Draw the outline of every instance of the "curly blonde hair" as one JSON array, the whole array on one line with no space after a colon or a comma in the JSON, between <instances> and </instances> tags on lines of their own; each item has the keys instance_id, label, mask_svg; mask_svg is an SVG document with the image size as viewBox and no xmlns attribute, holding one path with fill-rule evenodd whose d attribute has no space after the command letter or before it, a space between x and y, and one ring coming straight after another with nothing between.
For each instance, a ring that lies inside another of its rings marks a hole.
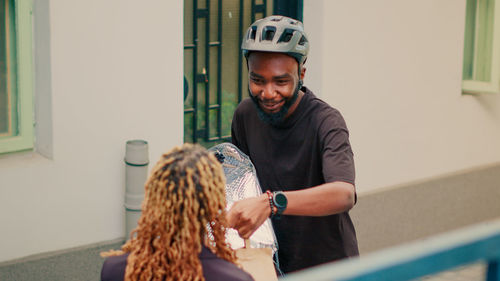
<instances>
[{"instance_id":1,"label":"curly blonde hair","mask_svg":"<svg viewBox=\"0 0 500 281\"><path fill-rule=\"evenodd\" d=\"M122 251L111 251L102 254L108 256L129 253L125 274L125 280L204 280L201 263L198 256L201 251L203 244L219 257L232 263L236 263L235 254L225 240L226 226L226 218L225 179L222 168L215 156L204 148L195 144L185 144L180 147L176 147L162 156L153 169L151 174L145 184L145 198L142 204L142 214L138 222L138 227L131 232L131 238L122 247Z\"/></svg>"}]
</instances>

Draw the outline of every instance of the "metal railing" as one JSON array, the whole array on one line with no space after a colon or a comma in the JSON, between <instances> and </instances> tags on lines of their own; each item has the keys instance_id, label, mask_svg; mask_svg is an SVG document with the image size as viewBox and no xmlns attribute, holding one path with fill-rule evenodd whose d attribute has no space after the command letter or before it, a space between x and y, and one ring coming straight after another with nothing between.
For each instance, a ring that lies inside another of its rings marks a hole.
<instances>
[{"instance_id":1,"label":"metal railing","mask_svg":"<svg viewBox=\"0 0 500 281\"><path fill-rule=\"evenodd\" d=\"M372 253L358 257L322 265L289 275L279 280L288 281L317 281L336 280L340 281L383 280L410 280L424 276L452 269L457 267L482 261L487 264L485 280L492 281L500 281L500 219L483 223L440 235L420 241Z\"/></svg>"}]
</instances>

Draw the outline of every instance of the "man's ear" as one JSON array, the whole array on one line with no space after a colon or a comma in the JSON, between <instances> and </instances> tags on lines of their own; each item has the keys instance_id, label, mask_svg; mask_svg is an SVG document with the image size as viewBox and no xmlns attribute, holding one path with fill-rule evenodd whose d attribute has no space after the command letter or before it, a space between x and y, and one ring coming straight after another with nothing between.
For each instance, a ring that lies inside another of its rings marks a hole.
<instances>
[{"instance_id":1,"label":"man's ear","mask_svg":"<svg viewBox=\"0 0 500 281\"><path fill-rule=\"evenodd\" d=\"M300 80L304 80L305 75L306 71L306 67L304 66L301 67Z\"/></svg>"}]
</instances>

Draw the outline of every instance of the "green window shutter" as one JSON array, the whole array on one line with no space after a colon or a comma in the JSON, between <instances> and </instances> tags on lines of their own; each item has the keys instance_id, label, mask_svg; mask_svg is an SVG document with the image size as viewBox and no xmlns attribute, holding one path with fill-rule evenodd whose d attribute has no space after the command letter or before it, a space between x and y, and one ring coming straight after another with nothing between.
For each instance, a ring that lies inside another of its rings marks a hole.
<instances>
[{"instance_id":1,"label":"green window shutter","mask_svg":"<svg viewBox=\"0 0 500 281\"><path fill-rule=\"evenodd\" d=\"M0 148L0 153L10 152L29 149L33 148L34 129L33 126L32 51L32 29L31 16L32 4L31 0L0 0L0 20L2 21L0 35Z\"/></svg>"},{"instance_id":2,"label":"green window shutter","mask_svg":"<svg viewBox=\"0 0 500 281\"><path fill-rule=\"evenodd\" d=\"M464 55L463 74L462 89L464 93L498 93L500 89L500 5L495 5L495 0L467 0L466 13L466 20L464 44Z\"/></svg>"}]
</instances>

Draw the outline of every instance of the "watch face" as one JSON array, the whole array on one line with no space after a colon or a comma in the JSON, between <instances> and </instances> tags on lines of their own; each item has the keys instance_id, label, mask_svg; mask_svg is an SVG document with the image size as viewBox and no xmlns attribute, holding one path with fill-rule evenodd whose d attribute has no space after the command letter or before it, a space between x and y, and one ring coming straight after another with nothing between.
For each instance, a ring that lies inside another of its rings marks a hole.
<instances>
[{"instance_id":1,"label":"watch face","mask_svg":"<svg viewBox=\"0 0 500 281\"><path fill-rule=\"evenodd\" d=\"M276 204L278 208L283 208L287 206L287 200L286 196L282 193L276 193L274 197L275 204Z\"/></svg>"}]
</instances>

